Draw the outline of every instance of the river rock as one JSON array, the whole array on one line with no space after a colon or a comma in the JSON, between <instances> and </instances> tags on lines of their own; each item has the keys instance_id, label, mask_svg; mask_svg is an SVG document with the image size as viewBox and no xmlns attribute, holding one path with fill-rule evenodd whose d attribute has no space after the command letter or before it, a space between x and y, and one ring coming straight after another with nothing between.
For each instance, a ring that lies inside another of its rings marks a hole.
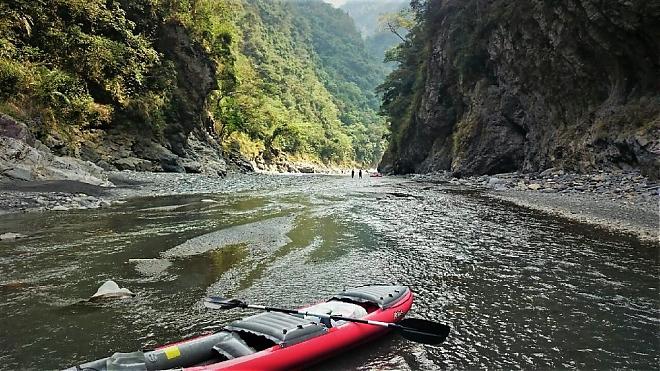
<instances>
[{"instance_id":1,"label":"river rock","mask_svg":"<svg viewBox=\"0 0 660 371\"><path fill-rule=\"evenodd\" d=\"M11 179L29 181L35 180L34 175L30 168L25 167L18 164L11 168L3 168L5 169L0 168L2 175Z\"/></svg>"},{"instance_id":2,"label":"river rock","mask_svg":"<svg viewBox=\"0 0 660 371\"><path fill-rule=\"evenodd\" d=\"M486 185L490 188L497 190L502 190L506 188L506 183L507 185L508 181L497 177L489 177L487 181ZM484 180L478 179L480 181L485 181L485 178Z\"/></svg>"},{"instance_id":3,"label":"river rock","mask_svg":"<svg viewBox=\"0 0 660 371\"><path fill-rule=\"evenodd\" d=\"M301 165L303 166L299 166L298 169L300 173L315 173L315 170L313 166L309 165Z\"/></svg>"},{"instance_id":4,"label":"river rock","mask_svg":"<svg viewBox=\"0 0 660 371\"><path fill-rule=\"evenodd\" d=\"M153 165L150 161L134 157L125 157L127 158L122 158L115 160L113 164L116 168L120 170L143 171L153 171Z\"/></svg>"},{"instance_id":5,"label":"river rock","mask_svg":"<svg viewBox=\"0 0 660 371\"><path fill-rule=\"evenodd\" d=\"M543 187L539 184L537 183L533 183L526 186L531 190L538 190L542 188Z\"/></svg>"},{"instance_id":6,"label":"river rock","mask_svg":"<svg viewBox=\"0 0 660 371\"><path fill-rule=\"evenodd\" d=\"M8 232L6 233L0 234L0 241L9 241L13 240L27 237L27 236L22 234L10 232Z\"/></svg>"},{"instance_id":7,"label":"river rock","mask_svg":"<svg viewBox=\"0 0 660 371\"><path fill-rule=\"evenodd\" d=\"M183 166L186 173L201 173L202 171L202 165L200 162L192 160L186 159L185 158L182 162L182 166Z\"/></svg>"},{"instance_id":8,"label":"river rock","mask_svg":"<svg viewBox=\"0 0 660 371\"><path fill-rule=\"evenodd\" d=\"M99 288L95 294L90 297L89 301L95 302L100 301L121 299L130 298L136 295L127 288L120 288L117 283L111 280L109 280L102 284Z\"/></svg>"}]
</instances>

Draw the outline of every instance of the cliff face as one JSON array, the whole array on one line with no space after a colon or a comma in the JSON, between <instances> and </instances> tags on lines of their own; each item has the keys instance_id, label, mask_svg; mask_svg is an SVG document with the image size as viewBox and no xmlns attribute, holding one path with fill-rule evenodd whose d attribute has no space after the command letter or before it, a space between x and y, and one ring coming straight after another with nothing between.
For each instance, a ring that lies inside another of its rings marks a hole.
<instances>
[{"instance_id":1,"label":"cliff face","mask_svg":"<svg viewBox=\"0 0 660 371\"><path fill-rule=\"evenodd\" d=\"M212 120L208 113L207 98L213 90L217 89L216 72L215 64L201 46L191 39L187 30L181 24L174 22L168 22L161 26L157 46L157 50L174 63L177 79L177 83L173 93L174 105L175 109L171 111L165 133L174 153L180 156L185 156L186 139L193 130L206 130L211 133L213 129Z\"/></svg>"},{"instance_id":2,"label":"cliff face","mask_svg":"<svg viewBox=\"0 0 660 371\"><path fill-rule=\"evenodd\" d=\"M568 0L562 1L533 0L521 2L473 0L469 1L430 1L424 13L425 25L417 30L416 37L425 39L419 69L423 71L409 108L408 124L393 134L389 149L380 166L382 170L400 173L450 170L459 175L490 174L519 170L534 172L555 166L575 171L636 167L657 178L660 149L660 31L660 4L641 0L627 1Z\"/></svg>"},{"instance_id":3,"label":"cliff face","mask_svg":"<svg viewBox=\"0 0 660 371\"><path fill-rule=\"evenodd\" d=\"M214 175L224 175L226 171L221 147L209 133L213 133L213 123L209 114L207 98L217 87L215 64L201 46L191 38L189 31L181 23L174 21L167 21L157 27L154 49L162 55L171 74L169 84L163 88L168 98L167 106L162 110L163 122L159 134L136 125L132 127L128 123L150 121L149 113L135 110L129 111L120 118L126 122L113 128L87 135L81 143L80 158L99 164L107 169L182 172L204 173Z\"/></svg>"}]
</instances>

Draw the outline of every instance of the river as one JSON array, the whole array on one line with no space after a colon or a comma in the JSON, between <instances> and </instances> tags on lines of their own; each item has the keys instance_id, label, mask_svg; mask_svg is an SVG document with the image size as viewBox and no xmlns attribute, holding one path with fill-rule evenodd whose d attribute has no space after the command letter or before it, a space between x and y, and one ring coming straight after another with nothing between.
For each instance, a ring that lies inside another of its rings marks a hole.
<instances>
[{"instance_id":1,"label":"river","mask_svg":"<svg viewBox=\"0 0 660 371\"><path fill-rule=\"evenodd\" d=\"M630 237L520 208L475 192L440 184L415 182L406 178L355 178L335 176L300 176L234 175L217 192L131 199L106 209L0 215L0 232L18 232L30 237L0 244L0 310L4 315L0 331L0 370L62 368L122 351L146 348L220 328L223 323L251 314L243 310L209 311L200 302L209 294L237 297L255 303L288 307L319 301L346 287L364 284L395 283L409 285L416 294L411 316L441 321L453 327L448 340L440 346L419 345L391 335L320 364L319 370L369 369L518 368L651 369L659 365L660 302L658 249ZM91 304L83 302L108 278L137 293L135 298L111 303Z\"/></svg>"}]
</instances>

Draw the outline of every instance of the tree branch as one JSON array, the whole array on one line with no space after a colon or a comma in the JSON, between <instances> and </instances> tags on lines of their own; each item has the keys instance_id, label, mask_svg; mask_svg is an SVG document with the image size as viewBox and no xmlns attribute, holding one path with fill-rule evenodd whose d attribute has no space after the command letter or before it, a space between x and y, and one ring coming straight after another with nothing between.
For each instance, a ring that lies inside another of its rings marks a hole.
<instances>
[{"instance_id":1,"label":"tree branch","mask_svg":"<svg viewBox=\"0 0 660 371\"><path fill-rule=\"evenodd\" d=\"M388 29L402 40L402 42L406 42L406 41L397 31L396 27L391 22L387 22L387 25Z\"/></svg>"}]
</instances>

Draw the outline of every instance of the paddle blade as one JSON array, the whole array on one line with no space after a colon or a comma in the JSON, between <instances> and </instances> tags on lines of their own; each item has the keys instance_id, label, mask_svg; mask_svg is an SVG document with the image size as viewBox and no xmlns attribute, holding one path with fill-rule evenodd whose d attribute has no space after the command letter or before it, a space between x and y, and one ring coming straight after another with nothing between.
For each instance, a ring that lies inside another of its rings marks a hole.
<instances>
[{"instance_id":1,"label":"paddle blade","mask_svg":"<svg viewBox=\"0 0 660 371\"><path fill-rule=\"evenodd\" d=\"M415 318L408 318L398 322L396 327L400 332L401 335L408 340L426 344L434 345L442 343L447 337L450 331L450 327L441 323Z\"/></svg>"},{"instance_id":2,"label":"paddle blade","mask_svg":"<svg viewBox=\"0 0 660 371\"><path fill-rule=\"evenodd\" d=\"M205 308L214 309L230 309L238 307L242 307L246 305L241 301L237 299L230 299L219 297L208 297L204 301Z\"/></svg>"}]
</instances>

